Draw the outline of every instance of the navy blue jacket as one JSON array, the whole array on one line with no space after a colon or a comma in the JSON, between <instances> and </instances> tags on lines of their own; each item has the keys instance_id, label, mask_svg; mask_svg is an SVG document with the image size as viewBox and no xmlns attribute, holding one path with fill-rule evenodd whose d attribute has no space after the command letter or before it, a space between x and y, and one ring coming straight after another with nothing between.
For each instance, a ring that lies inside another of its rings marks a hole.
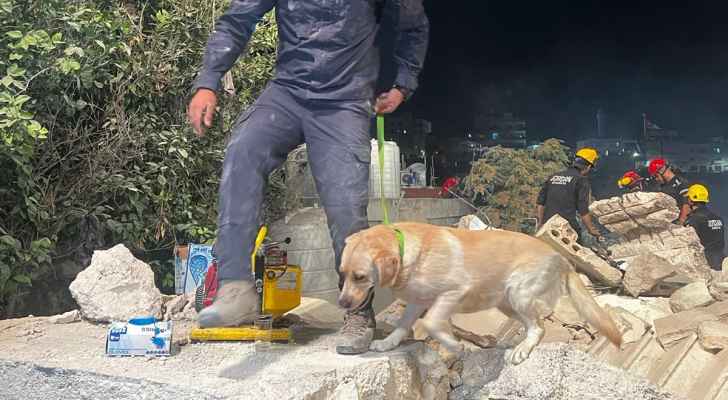
<instances>
[{"instance_id":1,"label":"navy blue jacket","mask_svg":"<svg viewBox=\"0 0 728 400\"><path fill-rule=\"evenodd\" d=\"M373 43L378 31L377 0L233 0L224 15L220 17L208 41L201 71L193 85L193 89L206 88L219 91L222 77L233 65L244 50L259 20L275 6L279 43L274 82L288 87L303 99L355 100L372 99L380 67L378 50ZM429 25L421 0L385 0L383 13L393 13L396 33L394 54L397 71L394 83L413 92L417 87L418 76L422 68L427 48Z\"/></svg>"}]
</instances>

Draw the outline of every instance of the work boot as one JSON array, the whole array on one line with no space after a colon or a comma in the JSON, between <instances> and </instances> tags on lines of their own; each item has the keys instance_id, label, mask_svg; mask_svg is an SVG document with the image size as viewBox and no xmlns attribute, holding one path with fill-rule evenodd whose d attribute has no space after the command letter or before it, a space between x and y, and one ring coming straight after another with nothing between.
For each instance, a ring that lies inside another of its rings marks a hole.
<instances>
[{"instance_id":1,"label":"work boot","mask_svg":"<svg viewBox=\"0 0 728 400\"><path fill-rule=\"evenodd\" d=\"M238 326L245 322L250 322L257 316L257 294L255 288L254 283L246 280L224 280L221 281L215 298L210 306L202 310L198 315L198 323L201 328L220 327Z\"/></svg>"},{"instance_id":2,"label":"work boot","mask_svg":"<svg viewBox=\"0 0 728 400\"><path fill-rule=\"evenodd\" d=\"M376 325L373 309L370 307L366 309L358 311L347 311L344 320L344 324L339 333L336 344L336 352L340 354L360 354L368 351L373 338Z\"/></svg>"}]
</instances>

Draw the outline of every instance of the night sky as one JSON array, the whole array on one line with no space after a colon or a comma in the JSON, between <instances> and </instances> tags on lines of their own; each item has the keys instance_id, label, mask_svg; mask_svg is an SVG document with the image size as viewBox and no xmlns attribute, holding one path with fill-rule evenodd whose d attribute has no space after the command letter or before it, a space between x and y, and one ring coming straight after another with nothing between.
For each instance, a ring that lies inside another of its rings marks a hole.
<instances>
[{"instance_id":1,"label":"night sky","mask_svg":"<svg viewBox=\"0 0 728 400\"><path fill-rule=\"evenodd\" d=\"M628 137L640 132L643 111L661 127L678 129L682 135L698 138L727 134L728 112L728 7L720 2L681 2L670 7L666 2L636 1L462 1L425 0L425 5L431 25L430 46L417 95L402 109L433 121L433 132L439 136L461 135L472 126L473 114L492 109L503 112L510 111L528 122L529 139L552 137L573 140L596 133L595 113L600 106L606 113L608 135Z\"/></svg>"}]
</instances>

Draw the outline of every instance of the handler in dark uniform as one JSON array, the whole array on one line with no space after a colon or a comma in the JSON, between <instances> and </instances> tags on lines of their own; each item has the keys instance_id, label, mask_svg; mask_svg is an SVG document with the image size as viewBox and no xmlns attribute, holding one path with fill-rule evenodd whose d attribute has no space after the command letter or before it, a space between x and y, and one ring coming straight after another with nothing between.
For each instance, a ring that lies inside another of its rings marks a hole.
<instances>
[{"instance_id":1,"label":"handler in dark uniform","mask_svg":"<svg viewBox=\"0 0 728 400\"><path fill-rule=\"evenodd\" d=\"M579 242L582 242L581 231L576 218L578 214L589 232L599 240L604 240L598 230L593 224L589 210L589 203L591 192L590 183L588 177L598 158L598 152L592 148L584 148L577 151L575 160L570 168L553 175L543 184L537 200L539 225L542 225L552 217L557 214L567 220L571 226L579 235Z\"/></svg>"},{"instance_id":2,"label":"handler in dark uniform","mask_svg":"<svg viewBox=\"0 0 728 400\"><path fill-rule=\"evenodd\" d=\"M710 210L707 206L709 199L709 194L708 190L705 186L698 184L693 184L688 190L687 195L688 203L692 210L687 219L686 225L693 227L696 231L704 248L706 259L713 270L721 270L724 256L724 222L722 218Z\"/></svg>"}]
</instances>

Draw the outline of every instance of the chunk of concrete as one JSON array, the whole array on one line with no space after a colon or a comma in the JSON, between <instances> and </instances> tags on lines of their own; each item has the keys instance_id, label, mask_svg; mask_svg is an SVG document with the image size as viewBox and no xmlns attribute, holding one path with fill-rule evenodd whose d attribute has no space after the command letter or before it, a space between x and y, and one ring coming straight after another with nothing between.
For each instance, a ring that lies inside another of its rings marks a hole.
<instances>
[{"instance_id":1,"label":"chunk of concrete","mask_svg":"<svg viewBox=\"0 0 728 400\"><path fill-rule=\"evenodd\" d=\"M728 276L728 257L726 257L723 259L722 266L722 271L724 275L724 276Z\"/></svg>"},{"instance_id":2,"label":"chunk of concrete","mask_svg":"<svg viewBox=\"0 0 728 400\"><path fill-rule=\"evenodd\" d=\"M83 317L90 320L103 322L118 321L125 321L137 316L153 316L160 319L162 315L161 307L162 303L161 294L154 284L154 272L147 264L135 258L125 246L120 244L107 250L94 252L90 266L78 274L76 278L69 287L71 293L78 304Z\"/></svg>"},{"instance_id":3,"label":"chunk of concrete","mask_svg":"<svg viewBox=\"0 0 728 400\"><path fill-rule=\"evenodd\" d=\"M704 349L711 351L719 351L724 349L728 349L728 324L717 321L706 321L699 324L697 331L699 340Z\"/></svg>"},{"instance_id":4,"label":"chunk of concrete","mask_svg":"<svg viewBox=\"0 0 728 400\"><path fill-rule=\"evenodd\" d=\"M704 253L704 249L693 227L686 227L671 225L668 229L647 233L631 238L624 237L618 243L608 246L613 258L617 261L623 261L631 266L634 258L642 254L655 254L666 260L675 267L678 273L694 279L710 279L711 275Z\"/></svg>"},{"instance_id":5,"label":"chunk of concrete","mask_svg":"<svg viewBox=\"0 0 728 400\"><path fill-rule=\"evenodd\" d=\"M622 340L623 344L627 344L637 342L639 341L648 329L648 324L638 317L625 309L620 307L608 307L607 311L615 322L622 335Z\"/></svg>"},{"instance_id":6,"label":"chunk of concrete","mask_svg":"<svg viewBox=\"0 0 728 400\"><path fill-rule=\"evenodd\" d=\"M728 301L720 301L722 302L717 302L709 306L704 308L704 310L712 314L717 317L720 321L728 322Z\"/></svg>"},{"instance_id":7,"label":"chunk of concrete","mask_svg":"<svg viewBox=\"0 0 728 400\"><path fill-rule=\"evenodd\" d=\"M663 258L654 254L648 253L639 255L631 260L623 279L623 286L626 292L634 297L638 297L643 294L649 294L655 287L659 283L669 277L673 276L677 273L676 268Z\"/></svg>"},{"instance_id":8,"label":"chunk of concrete","mask_svg":"<svg viewBox=\"0 0 728 400\"><path fill-rule=\"evenodd\" d=\"M708 288L711 295L718 301L724 301L728 300L728 282L722 281L713 281L709 283Z\"/></svg>"},{"instance_id":9,"label":"chunk of concrete","mask_svg":"<svg viewBox=\"0 0 728 400\"><path fill-rule=\"evenodd\" d=\"M52 316L48 318L48 321L53 324L66 324L79 321L81 319L79 310L72 310L65 313L57 315Z\"/></svg>"},{"instance_id":10,"label":"chunk of concrete","mask_svg":"<svg viewBox=\"0 0 728 400\"><path fill-rule=\"evenodd\" d=\"M684 311L664 318L658 319L654 321L656 334L659 342L666 349L671 347L681 340L696 332L698 327L702 322L709 321L718 321L719 318L705 308L697 308L688 311Z\"/></svg>"},{"instance_id":11,"label":"chunk of concrete","mask_svg":"<svg viewBox=\"0 0 728 400\"><path fill-rule=\"evenodd\" d=\"M667 317L673 315L669 303L669 299L656 297L641 297L636 299L612 294L605 294L595 297L595 300L600 306L605 307L610 306L616 308L621 308L630 312L646 323L649 328L654 328L654 321L658 319Z\"/></svg>"},{"instance_id":12,"label":"chunk of concrete","mask_svg":"<svg viewBox=\"0 0 728 400\"><path fill-rule=\"evenodd\" d=\"M592 215L596 216L599 222L612 232L627 236L662 230L668 227L680 215L675 201L671 196L657 192L637 192L598 201L591 204L590 209Z\"/></svg>"},{"instance_id":13,"label":"chunk of concrete","mask_svg":"<svg viewBox=\"0 0 728 400\"><path fill-rule=\"evenodd\" d=\"M699 307L707 306L715 302L708 289L706 282L702 280L699 280L675 291L670 298L671 309L676 313Z\"/></svg>"},{"instance_id":14,"label":"chunk of concrete","mask_svg":"<svg viewBox=\"0 0 728 400\"><path fill-rule=\"evenodd\" d=\"M584 273L592 279L612 287L616 287L620 285L622 278L622 274L618 269L614 268L590 249L584 247L576 242L578 236L565 219L557 214L550 218L539 230L536 234L537 237L547 243L558 252L574 264L577 270Z\"/></svg>"}]
</instances>

